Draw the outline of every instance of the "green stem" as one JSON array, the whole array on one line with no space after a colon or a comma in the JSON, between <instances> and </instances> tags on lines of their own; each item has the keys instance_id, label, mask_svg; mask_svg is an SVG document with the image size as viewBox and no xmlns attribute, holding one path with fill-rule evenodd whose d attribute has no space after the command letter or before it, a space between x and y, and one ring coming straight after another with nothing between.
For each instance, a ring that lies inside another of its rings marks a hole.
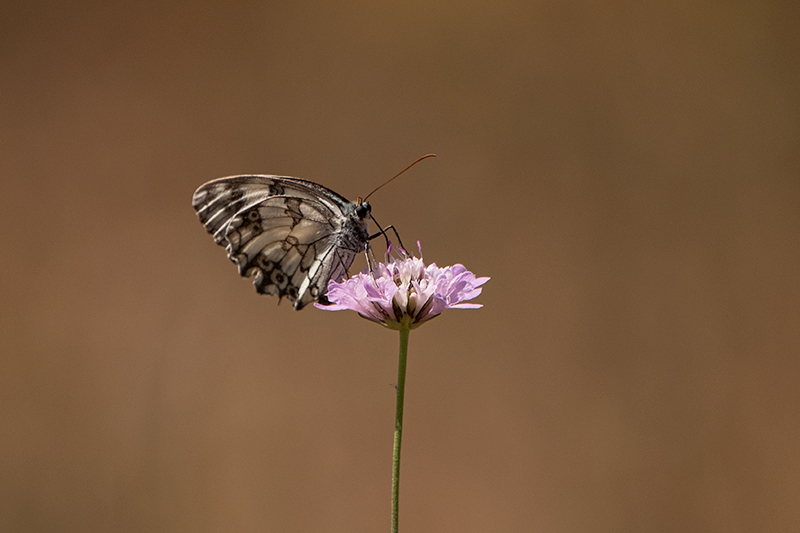
<instances>
[{"instance_id":1,"label":"green stem","mask_svg":"<svg viewBox=\"0 0 800 533\"><path fill-rule=\"evenodd\" d=\"M409 333L409 329L400 329L400 336L399 361L398 370L396 416L394 439L393 463L392 486L392 524L391 533L398 533L399 499L399 488L400 458L402 434L402 427L406 365Z\"/></svg>"}]
</instances>

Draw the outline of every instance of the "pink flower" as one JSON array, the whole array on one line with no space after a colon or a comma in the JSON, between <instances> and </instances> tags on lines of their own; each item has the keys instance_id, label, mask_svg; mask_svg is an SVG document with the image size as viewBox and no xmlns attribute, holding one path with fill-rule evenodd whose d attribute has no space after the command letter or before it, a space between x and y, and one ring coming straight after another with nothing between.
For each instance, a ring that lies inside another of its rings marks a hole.
<instances>
[{"instance_id":1,"label":"pink flower","mask_svg":"<svg viewBox=\"0 0 800 533\"><path fill-rule=\"evenodd\" d=\"M413 329L449 308L473 309L483 307L479 304L461 303L479 296L482 286L490 277L477 278L461 264L440 268L434 263L426 266L421 258L406 256L401 259L389 257L387 263L378 263L371 273L368 269L353 277L339 282L331 280L328 286L327 298L331 305L315 304L316 308L334 311L341 310L353 310L363 317L395 330Z\"/></svg>"}]
</instances>

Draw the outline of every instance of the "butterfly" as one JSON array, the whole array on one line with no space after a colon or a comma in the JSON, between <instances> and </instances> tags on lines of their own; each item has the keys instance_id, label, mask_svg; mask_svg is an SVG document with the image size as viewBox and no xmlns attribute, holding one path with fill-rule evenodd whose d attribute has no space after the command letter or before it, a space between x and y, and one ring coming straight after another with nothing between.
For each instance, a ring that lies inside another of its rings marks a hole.
<instances>
[{"instance_id":1,"label":"butterfly","mask_svg":"<svg viewBox=\"0 0 800 533\"><path fill-rule=\"evenodd\" d=\"M358 252L368 252L370 239L385 234L384 230L371 237L368 230L368 217L372 219L370 203L359 199L353 202L321 185L298 178L268 175L244 175L215 179L200 186L193 195L192 204L204 226L218 245L225 247L229 259L235 263L241 276L247 278L254 277L254 285L258 293L288 298L297 311L313 301L328 303L325 296L329 280L339 281L344 277Z\"/></svg>"}]
</instances>

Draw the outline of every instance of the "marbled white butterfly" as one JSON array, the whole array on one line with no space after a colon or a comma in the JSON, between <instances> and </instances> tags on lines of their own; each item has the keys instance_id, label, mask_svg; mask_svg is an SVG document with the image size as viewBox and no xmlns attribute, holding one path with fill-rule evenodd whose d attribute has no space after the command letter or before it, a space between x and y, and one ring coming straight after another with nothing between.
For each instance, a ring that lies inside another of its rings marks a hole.
<instances>
[{"instance_id":1,"label":"marbled white butterfly","mask_svg":"<svg viewBox=\"0 0 800 533\"><path fill-rule=\"evenodd\" d=\"M291 177L265 176L237 176L215 180L202 185L193 195L193 205L201 221L216 243L225 247L230 260L237 264L240 276L255 277L254 285L259 293L288 298L298 310L311 302L323 299L329 279L342 279L358 252L365 251L369 238L367 219L371 209L367 202L351 202L334 192L315 183Z\"/></svg>"},{"instance_id":2,"label":"marbled white butterfly","mask_svg":"<svg viewBox=\"0 0 800 533\"><path fill-rule=\"evenodd\" d=\"M236 264L240 275L247 278L255 276L254 285L258 293L288 298L298 310L315 300L327 304L325 296L329 280L341 281L358 252L369 252L369 241L393 227L384 228L374 235L369 234L367 217L372 218L370 204L365 200L350 201L331 190L318 184L297 178L268 175L244 175L217 179L200 186L194 194L192 202L201 222L219 245L225 247L230 260Z\"/></svg>"}]
</instances>

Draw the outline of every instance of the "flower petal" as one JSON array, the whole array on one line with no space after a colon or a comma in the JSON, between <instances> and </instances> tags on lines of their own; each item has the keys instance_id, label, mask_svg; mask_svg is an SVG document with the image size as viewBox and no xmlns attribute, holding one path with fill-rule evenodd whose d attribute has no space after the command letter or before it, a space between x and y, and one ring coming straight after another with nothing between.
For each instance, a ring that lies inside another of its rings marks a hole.
<instances>
[{"instance_id":1,"label":"flower petal","mask_svg":"<svg viewBox=\"0 0 800 533\"><path fill-rule=\"evenodd\" d=\"M463 303L482 294L480 287L491 278L485 277L477 278L461 264L440 268L434 263L426 266L422 259L404 255L399 259L390 257L387 263L378 263L371 272L366 269L361 273L342 282L330 281L327 295L330 305L314 304L318 308L331 311L351 309L363 317L393 329L414 328L449 308L476 309L483 305ZM421 244L417 244L421 254Z\"/></svg>"}]
</instances>

